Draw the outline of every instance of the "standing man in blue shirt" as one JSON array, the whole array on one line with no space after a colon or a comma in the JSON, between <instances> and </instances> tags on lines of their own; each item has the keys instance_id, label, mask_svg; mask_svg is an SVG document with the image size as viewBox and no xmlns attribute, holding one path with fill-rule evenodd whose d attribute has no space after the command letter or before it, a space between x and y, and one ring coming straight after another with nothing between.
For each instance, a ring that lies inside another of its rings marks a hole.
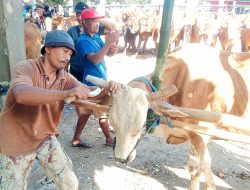
<instances>
[{"instance_id":1,"label":"standing man in blue shirt","mask_svg":"<svg viewBox=\"0 0 250 190\"><path fill-rule=\"evenodd\" d=\"M71 36L74 41L75 45L75 49L76 48L78 37L82 34L84 29L82 23L81 16L81 12L85 9L90 7L85 3L83 2L79 2L75 5L74 9L78 25L73 26L69 28L67 32ZM79 55L77 52L75 55L71 57L69 70L72 75L80 81L82 81L83 73L83 64L80 60ZM107 31L111 31L115 30L115 25L112 23L106 20L101 20L98 34L101 35L105 34ZM68 67L65 69L68 70Z\"/></svg>"},{"instance_id":2,"label":"standing man in blue shirt","mask_svg":"<svg viewBox=\"0 0 250 190\"><path fill-rule=\"evenodd\" d=\"M105 44L98 34L99 30L100 20L104 16L100 16L95 10L87 8L82 11L81 14L82 23L84 28L84 33L80 35L77 44L77 50L84 68L83 73L82 79L83 83L91 86L95 86L90 82L85 80L86 75L91 75L107 80L107 74L105 62L104 58L106 55L111 56L115 54L118 50L117 43L119 39L119 32L111 32L106 38ZM81 141L80 137L81 133L85 126L89 118L92 113L90 110L82 109L79 115L76 130L74 136L72 140L72 146L90 148L93 146L86 141ZM108 119L106 115L99 115L99 123L102 130L106 138L105 145L112 146L113 144L113 139L110 132Z\"/></svg>"}]
</instances>

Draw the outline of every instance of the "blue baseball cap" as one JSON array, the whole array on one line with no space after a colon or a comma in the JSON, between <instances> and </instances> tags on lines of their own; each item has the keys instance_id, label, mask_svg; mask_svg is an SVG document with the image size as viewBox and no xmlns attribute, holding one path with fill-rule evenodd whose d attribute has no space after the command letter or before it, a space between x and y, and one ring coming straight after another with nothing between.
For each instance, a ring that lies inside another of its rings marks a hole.
<instances>
[{"instance_id":1,"label":"blue baseball cap","mask_svg":"<svg viewBox=\"0 0 250 190\"><path fill-rule=\"evenodd\" d=\"M74 45L74 42L70 35L66 32L62 30L54 30L49 32L48 32L45 38L44 45L41 49L41 54L44 55L45 51L45 47L66 47L72 50L73 52L73 56L76 52Z\"/></svg>"},{"instance_id":2,"label":"blue baseball cap","mask_svg":"<svg viewBox=\"0 0 250 190\"><path fill-rule=\"evenodd\" d=\"M87 8L89 8L89 7L86 3L82 2L79 2L75 5L74 10L75 12L79 12L79 13L83 10Z\"/></svg>"}]
</instances>

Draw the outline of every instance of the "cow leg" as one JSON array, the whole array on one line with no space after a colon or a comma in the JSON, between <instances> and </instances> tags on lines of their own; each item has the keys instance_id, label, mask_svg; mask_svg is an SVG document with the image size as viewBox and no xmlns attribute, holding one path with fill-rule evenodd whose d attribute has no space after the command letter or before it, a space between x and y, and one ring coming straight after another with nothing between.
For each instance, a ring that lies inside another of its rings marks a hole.
<instances>
[{"instance_id":1,"label":"cow leg","mask_svg":"<svg viewBox=\"0 0 250 190\"><path fill-rule=\"evenodd\" d=\"M142 41L140 37L139 36L138 47L137 45L138 53L140 53L140 48Z\"/></svg>"},{"instance_id":2,"label":"cow leg","mask_svg":"<svg viewBox=\"0 0 250 190\"><path fill-rule=\"evenodd\" d=\"M201 159L201 164L202 166L205 179L205 188L203 189L208 190L214 190L216 189L213 178L213 174L211 168L211 158L208 151L207 144L206 142L205 145L205 150L203 155Z\"/></svg>"},{"instance_id":3,"label":"cow leg","mask_svg":"<svg viewBox=\"0 0 250 190\"><path fill-rule=\"evenodd\" d=\"M212 40L211 41L210 46L215 47L217 42L217 35L216 34L212 36Z\"/></svg>"},{"instance_id":4,"label":"cow leg","mask_svg":"<svg viewBox=\"0 0 250 190\"><path fill-rule=\"evenodd\" d=\"M199 181L200 175L203 171L204 172L205 182L205 189L208 190L214 190L215 188L211 168L211 161L207 147L207 140L198 134L190 133L189 136L190 144L189 165L188 169L191 176L191 181L190 190L199 190Z\"/></svg>"},{"instance_id":5,"label":"cow leg","mask_svg":"<svg viewBox=\"0 0 250 190\"><path fill-rule=\"evenodd\" d=\"M199 190L199 178L201 173L201 169L200 156L199 150L200 142L199 144L195 144L194 139L190 139L189 156L188 168L191 178L190 190Z\"/></svg>"},{"instance_id":6,"label":"cow leg","mask_svg":"<svg viewBox=\"0 0 250 190\"><path fill-rule=\"evenodd\" d=\"M243 41L241 41L241 51L244 52L245 52L247 48L246 47Z\"/></svg>"},{"instance_id":7,"label":"cow leg","mask_svg":"<svg viewBox=\"0 0 250 190\"><path fill-rule=\"evenodd\" d=\"M154 41L155 43L156 55L158 52L159 47L157 46L159 46L157 42L158 41Z\"/></svg>"},{"instance_id":8,"label":"cow leg","mask_svg":"<svg viewBox=\"0 0 250 190\"><path fill-rule=\"evenodd\" d=\"M132 53L135 53L136 47L136 43L135 45L136 38L133 38L131 45L132 51Z\"/></svg>"},{"instance_id":9,"label":"cow leg","mask_svg":"<svg viewBox=\"0 0 250 190\"><path fill-rule=\"evenodd\" d=\"M145 52L146 46L148 39L149 38L146 38L143 45L143 54Z\"/></svg>"}]
</instances>

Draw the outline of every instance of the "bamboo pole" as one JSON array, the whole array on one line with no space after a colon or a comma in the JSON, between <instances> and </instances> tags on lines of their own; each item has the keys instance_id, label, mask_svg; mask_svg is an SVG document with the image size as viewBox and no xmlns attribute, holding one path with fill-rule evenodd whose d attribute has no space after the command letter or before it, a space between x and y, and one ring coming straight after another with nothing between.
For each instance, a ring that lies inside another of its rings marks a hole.
<instances>
[{"instance_id":1,"label":"bamboo pole","mask_svg":"<svg viewBox=\"0 0 250 190\"><path fill-rule=\"evenodd\" d=\"M157 56L155 71L153 77L153 84L158 90L160 86L160 77L162 74L163 70L163 66L165 62L167 54L168 47L170 35L171 27L171 23L173 10L174 4L174 0L164 0L163 12L162 19L161 27L160 31L160 35L159 46Z\"/></svg>"}]
</instances>

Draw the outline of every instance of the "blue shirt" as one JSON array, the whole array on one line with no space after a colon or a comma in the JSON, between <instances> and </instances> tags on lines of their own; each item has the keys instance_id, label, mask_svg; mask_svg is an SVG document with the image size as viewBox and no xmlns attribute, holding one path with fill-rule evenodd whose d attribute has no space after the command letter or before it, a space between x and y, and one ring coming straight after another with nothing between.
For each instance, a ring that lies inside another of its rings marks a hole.
<instances>
[{"instance_id":1,"label":"blue shirt","mask_svg":"<svg viewBox=\"0 0 250 190\"><path fill-rule=\"evenodd\" d=\"M77 53L72 56L71 55L70 64L70 73L74 75L79 81L82 81L83 73L83 65L81 61L80 62L79 54ZM78 24L69 28L67 32L71 36L73 40L75 45L75 49L76 49L77 43L77 41L81 33L81 31Z\"/></svg>"},{"instance_id":2,"label":"blue shirt","mask_svg":"<svg viewBox=\"0 0 250 190\"><path fill-rule=\"evenodd\" d=\"M107 80L107 71L104 59L102 59L100 63L96 64L87 59L87 57L86 56L91 53L98 53L102 47L103 47L104 43L98 34L94 34L94 36L93 37L88 34L83 33L80 36L77 43L77 51L80 55L80 59L83 64L84 69L83 70L83 83L89 86L94 86L95 84L85 80L86 76L89 75L95 76L101 78L105 80Z\"/></svg>"},{"instance_id":3,"label":"blue shirt","mask_svg":"<svg viewBox=\"0 0 250 190\"><path fill-rule=\"evenodd\" d=\"M23 9L22 11L23 19L24 24L26 21L26 14L28 13L27 10Z\"/></svg>"},{"instance_id":4,"label":"blue shirt","mask_svg":"<svg viewBox=\"0 0 250 190\"><path fill-rule=\"evenodd\" d=\"M82 81L83 75L83 70L84 68L82 60L81 62L80 56L77 51L77 53L72 56L70 60L70 73L75 77L79 80L77 81ZM71 36L73 40L75 45L75 49L77 50L77 42L79 37L82 33L82 31L80 29L79 25L77 25L69 28L67 32ZM104 34L105 26L101 25L99 26L99 30L98 34L100 35L102 35Z\"/></svg>"}]
</instances>

